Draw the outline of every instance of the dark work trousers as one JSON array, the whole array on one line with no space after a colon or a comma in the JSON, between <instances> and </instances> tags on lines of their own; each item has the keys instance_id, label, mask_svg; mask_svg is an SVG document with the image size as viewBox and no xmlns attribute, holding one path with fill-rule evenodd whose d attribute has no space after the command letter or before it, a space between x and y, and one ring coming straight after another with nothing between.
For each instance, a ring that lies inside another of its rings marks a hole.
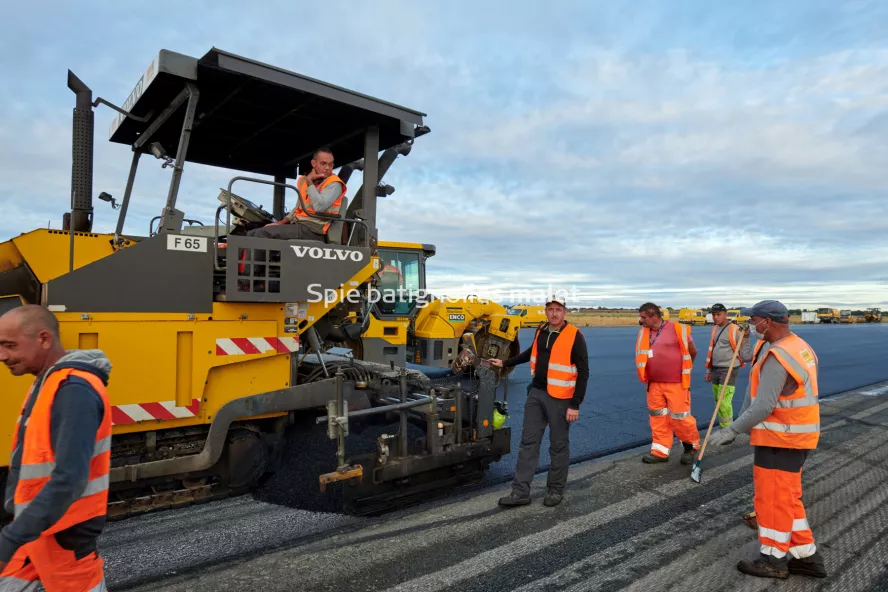
<instances>
[{"instance_id":1,"label":"dark work trousers","mask_svg":"<svg viewBox=\"0 0 888 592\"><path fill-rule=\"evenodd\" d=\"M547 488L554 493L563 494L567 480L569 461L569 424L566 419L566 413L571 399L558 399L533 386L529 391L524 410L523 430L515 473L511 489L515 495L521 497L529 496L531 483L538 464L541 441L548 424L550 431L550 451L551 465L548 473Z\"/></svg>"},{"instance_id":2,"label":"dark work trousers","mask_svg":"<svg viewBox=\"0 0 888 592\"><path fill-rule=\"evenodd\" d=\"M247 232L247 236L262 238L297 240L307 240L325 242L325 236L314 231L307 224L301 224L297 223L260 227Z\"/></svg>"}]
</instances>

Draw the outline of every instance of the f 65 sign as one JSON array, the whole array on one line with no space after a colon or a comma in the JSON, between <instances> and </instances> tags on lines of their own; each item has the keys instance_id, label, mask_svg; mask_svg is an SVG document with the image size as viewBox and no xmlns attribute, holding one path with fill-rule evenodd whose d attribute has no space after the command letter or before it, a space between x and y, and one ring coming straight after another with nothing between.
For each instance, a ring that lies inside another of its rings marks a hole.
<instances>
[{"instance_id":1,"label":"f 65 sign","mask_svg":"<svg viewBox=\"0 0 888 592\"><path fill-rule=\"evenodd\" d=\"M205 237L197 237L169 234L167 236L167 250L194 252L206 252L208 239Z\"/></svg>"}]
</instances>

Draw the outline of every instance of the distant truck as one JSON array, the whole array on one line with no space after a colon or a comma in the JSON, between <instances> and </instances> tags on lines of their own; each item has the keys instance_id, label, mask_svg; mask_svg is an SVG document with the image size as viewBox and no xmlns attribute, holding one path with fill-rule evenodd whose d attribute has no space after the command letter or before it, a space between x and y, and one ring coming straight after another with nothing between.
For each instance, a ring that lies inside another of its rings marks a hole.
<instances>
[{"instance_id":1,"label":"distant truck","mask_svg":"<svg viewBox=\"0 0 888 592\"><path fill-rule=\"evenodd\" d=\"M744 323L748 321L750 317L748 316L744 316L740 314L740 309L729 309L727 314L729 319L734 322L740 324Z\"/></svg>"},{"instance_id":2,"label":"distant truck","mask_svg":"<svg viewBox=\"0 0 888 592\"><path fill-rule=\"evenodd\" d=\"M818 317L817 312L809 311L803 311L801 315L801 322L804 324L815 324L820 322L820 319Z\"/></svg>"},{"instance_id":3,"label":"distant truck","mask_svg":"<svg viewBox=\"0 0 888 592\"><path fill-rule=\"evenodd\" d=\"M517 316L519 319L519 324L521 328L526 328L531 327L535 328L547 320L545 312L545 306L539 305L517 305L508 309L507 316Z\"/></svg>"},{"instance_id":4,"label":"distant truck","mask_svg":"<svg viewBox=\"0 0 888 592\"><path fill-rule=\"evenodd\" d=\"M706 325L706 316L701 309L696 309L682 308L679 312L679 322L692 325Z\"/></svg>"},{"instance_id":5,"label":"distant truck","mask_svg":"<svg viewBox=\"0 0 888 592\"><path fill-rule=\"evenodd\" d=\"M817 308L817 315L820 323L824 323L835 324L841 322L841 314L839 309L831 308Z\"/></svg>"}]
</instances>

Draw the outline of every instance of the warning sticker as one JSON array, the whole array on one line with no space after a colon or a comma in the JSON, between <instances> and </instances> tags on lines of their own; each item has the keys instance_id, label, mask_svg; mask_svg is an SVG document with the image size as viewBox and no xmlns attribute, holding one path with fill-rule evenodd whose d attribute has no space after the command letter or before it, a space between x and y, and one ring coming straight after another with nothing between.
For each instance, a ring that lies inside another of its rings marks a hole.
<instances>
[{"instance_id":1,"label":"warning sticker","mask_svg":"<svg viewBox=\"0 0 888 592\"><path fill-rule=\"evenodd\" d=\"M815 366L815 359L812 353L808 349L804 349L799 352L801 357L805 362L809 366Z\"/></svg>"},{"instance_id":2,"label":"warning sticker","mask_svg":"<svg viewBox=\"0 0 888 592\"><path fill-rule=\"evenodd\" d=\"M309 305L306 303L285 303L285 317L297 318L302 319L306 318Z\"/></svg>"}]
</instances>

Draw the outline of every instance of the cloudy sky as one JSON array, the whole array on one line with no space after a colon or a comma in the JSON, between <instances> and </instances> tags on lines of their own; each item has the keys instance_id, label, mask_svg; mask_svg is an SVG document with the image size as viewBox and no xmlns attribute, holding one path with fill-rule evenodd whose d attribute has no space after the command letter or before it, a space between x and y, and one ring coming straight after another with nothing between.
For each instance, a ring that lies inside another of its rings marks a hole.
<instances>
[{"instance_id":1,"label":"cloudy sky","mask_svg":"<svg viewBox=\"0 0 888 592\"><path fill-rule=\"evenodd\" d=\"M71 93L65 86L69 67L100 95L120 105L160 48L200 57L213 46L423 111L432 130L385 178L397 191L379 205L380 239L435 243L439 252L430 262L430 288L441 294L486 293L507 300L512 290L551 288L574 291L581 304L633 307L649 299L664 305L750 304L762 298L779 298L791 306L888 307L888 4L879 1L685 2L342 2L264 2L251 6L219 1L171 4L71 2L19 3L3 12L0 38L0 240L37 227L60 227L62 214L69 205ZM106 142L112 111L100 106L96 116L95 190L122 197L130 158L129 147ZM190 217L211 221L219 188L227 183L230 171L187 165L177 206ZM169 172L143 159L125 232L143 235L165 200ZM113 230L117 213L97 201L96 230ZM270 206L270 196L247 194Z\"/></svg>"}]
</instances>

